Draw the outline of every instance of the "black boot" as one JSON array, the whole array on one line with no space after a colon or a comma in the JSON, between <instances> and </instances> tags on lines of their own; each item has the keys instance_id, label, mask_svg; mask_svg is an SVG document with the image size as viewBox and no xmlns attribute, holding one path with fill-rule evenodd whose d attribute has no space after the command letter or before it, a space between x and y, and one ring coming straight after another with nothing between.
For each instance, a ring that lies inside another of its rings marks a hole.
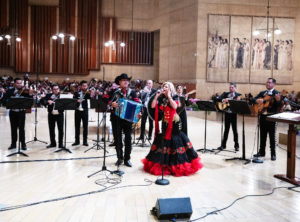
<instances>
[{"instance_id":1,"label":"black boot","mask_svg":"<svg viewBox=\"0 0 300 222\"><path fill-rule=\"evenodd\" d=\"M265 153L264 152L260 150L257 154L254 154L254 157L265 157Z\"/></svg>"},{"instance_id":2,"label":"black boot","mask_svg":"<svg viewBox=\"0 0 300 222\"><path fill-rule=\"evenodd\" d=\"M80 142L76 140L72 145L72 146L76 146L80 144Z\"/></svg>"},{"instance_id":3,"label":"black boot","mask_svg":"<svg viewBox=\"0 0 300 222\"><path fill-rule=\"evenodd\" d=\"M239 143L235 143L235 147L234 145L235 151L239 151Z\"/></svg>"}]
</instances>

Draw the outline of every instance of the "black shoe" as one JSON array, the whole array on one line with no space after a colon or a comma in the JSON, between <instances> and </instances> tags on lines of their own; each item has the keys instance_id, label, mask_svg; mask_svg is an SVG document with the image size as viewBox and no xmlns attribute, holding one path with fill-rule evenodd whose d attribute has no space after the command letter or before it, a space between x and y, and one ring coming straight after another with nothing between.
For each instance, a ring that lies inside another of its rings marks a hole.
<instances>
[{"instance_id":1,"label":"black shoe","mask_svg":"<svg viewBox=\"0 0 300 222\"><path fill-rule=\"evenodd\" d=\"M132 162L131 164L130 160L128 160L124 162L124 165L128 167L132 167Z\"/></svg>"},{"instance_id":2,"label":"black shoe","mask_svg":"<svg viewBox=\"0 0 300 222\"><path fill-rule=\"evenodd\" d=\"M83 144L84 146L88 146L90 145L86 142L84 142Z\"/></svg>"},{"instance_id":3,"label":"black shoe","mask_svg":"<svg viewBox=\"0 0 300 222\"><path fill-rule=\"evenodd\" d=\"M27 149L26 145L23 145L21 149L23 150L27 150Z\"/></svg>"},{"instance_id":4,"label":"black shoe","mask_svg":"<svg viewBox=\"0 0 300 222\"><path fill-rule=\"evenodd\" d=\"M8 148L8 150L15 149L16 149L16 145L10 145Z\"/></svg>"},{"instance_id":5,"label":"black shoe","mask_svg":"<svg viewBox=\"0 0 300 222\"><path fill-rule=\"evenodd\" d=\"M276 155L271 155L271 160L274 161L276 160Z\"/></svg>"},{"instance_id":6,"label":"black shoe","mask_svg":"<svg viewBox=\"0 0 300 222\"><path fill-rule=\"evenodd\" d=\"M114 142L108 145L109 147L116 146L116 143Z\"/></svg>"},{"instance_id":7,"label":"black shoe","mask_svg":"<svg viewBox=\"0 0 300 222\"><path fill-rule=\"evenodd\" d=\"M221 146L217 148L217 149L221 151L225 149L226 149L226 147Z\"/></svg>"},{"instance_id":8,"label":"black shoe","mask_svg":"<svg viewBox=\"0 0 300 222\"><path fill-rule=\"evenodd\" d=\"M122 159L118 159L116 163L115 164L116 166L120 166L123 162L123 160Z\"/></svg>"},{"instance_id":9,"label":"black shoe","mask_svg":"<svg viewBox=\"0 0 300 222\"><path fill-rule=\"evenodd\" d=\"M49 145L45 147L47 148L51 148L56 147L56 144L49 144Z\"/></svg>"},{"instance_id":10,"label":"black shoe","mask_svg":"<svg viewBox=\"0 0 300 222\"><path fill-rule=\"evenodd\" d=\"M256 154L252 156L257 157L265 157L265 154L263 154L259 152Z\"/></svg>"},{"instance_id":11,"label":"black shoe","mask_svg":"<svg viewBox=\"0 0 300 222\"><path fill-rule=\"evenodd\" d=\"M76 142L73 143L72 146L76 146L81 144L80 143L76 141Z\"/></svg>"}]
</instances>

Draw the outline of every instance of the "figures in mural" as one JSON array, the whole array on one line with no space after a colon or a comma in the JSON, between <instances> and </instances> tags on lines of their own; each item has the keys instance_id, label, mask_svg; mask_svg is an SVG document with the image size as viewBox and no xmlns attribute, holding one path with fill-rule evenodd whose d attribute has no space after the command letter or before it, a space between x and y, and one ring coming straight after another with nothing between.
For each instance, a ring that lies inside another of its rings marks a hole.
<instances>
[{"instance_id":1,"label":"figures in mural","mask_svg":"<svg viewBox=\"0 0 300 222\"><path fill-rule=\"evenodd\" d=\"M250 59L249 61L250 57L250 44L248 39L244 38L243 40L244 48L243 65L243 68L249 69Z\"/></svg>"},{"instance_id":2,"label":"figures in mural","mask_svg":"<svg viewBox=\"0 0 300 222\"><path fill-rule=\"evenodd\" d=\"M252 62L251 60L252 69L257 70L263 70L261 69L270 70L271 68L271 43L269 40L265 39L263 39L255 38L252 48Z\"/></svg>"},{"instance_id":3,"label":"figures in mural","mask_svg":"<svg viewBox=\"0 0 300 222\"><path fill-rule=\"evenodd\" d=\"M223 38L222 36L218 36L217 34L209 38L208 45L208 61L207 61L209 69L210 68L221 68L223 69L228 67L228 42L227 38Z\"/></svg>"},{"instance_id":4,"label":"figures in mural","mask_svg":"<svg viewBox=\"0 0 300 222\"><path fill-rule=\"evenodd\" d=\"M291 40L276 40L276 42L274 46L274 69L277 70L284 70L291 71L293 68L292 52L293 50L293 41Z\"/></svg>"},{"instance_id":5,"label":"figures in mural","mask_svg":"<svg viewBox=\"0 0 300 222\"><path fill-rule=\"evenodd\" d=\"M215 34L208 39L208 54L207 63L209 68L213 68L226 69L228 66L228 50L230 50L230 64L231 68L236 69L249 69L251 64L251 70L271 70L272 54L272 46L271 42L267 39L254 38L251 48L250 44L250 40L246 38L242 38L234 37L230 46L230 49L229 47L227 38ZM293 69L293 61L292 57L293 51L293 40L276 40L273 49L273 70L290 71Z\"/></svg>"},{"instance_id":6,"label":"figures in mural","mask_svg":"<svg viewBox=\"0 0 300 222\"><path fill-rule=\"evenodd\" d=\"M239 38L233 38L233 42L231 45L231 67L235 69L248 69L249 67L250 50L250 46L249 41L247 38L243 38L241 41Z\"/></svg>"}]
</instances>

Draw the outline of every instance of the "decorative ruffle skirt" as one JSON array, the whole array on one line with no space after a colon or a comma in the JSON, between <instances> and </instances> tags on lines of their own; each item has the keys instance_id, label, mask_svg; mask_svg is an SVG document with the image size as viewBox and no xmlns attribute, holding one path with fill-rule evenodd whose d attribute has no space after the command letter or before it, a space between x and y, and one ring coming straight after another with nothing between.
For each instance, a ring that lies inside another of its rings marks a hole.
<instances>
[{"instance_id":1,"label":"decorative ruffle skirt","mask_svg":"<svg viewBox=\"0 0 300 222\"><path fill-rule=\"evenodd\" d=\"M203 165L200 161L200 159L187 136L182 132L176 130L176 134L172 133L171 141L164 139L162 134L158 134L155 138L150 151L146 158L142 160L144 167L144 171L154 175L162 175L162 165L163 167L164 175L173 175L178 177L181 176L187 176L195 173L203 167Z\"/></svg>"}]
</instances>

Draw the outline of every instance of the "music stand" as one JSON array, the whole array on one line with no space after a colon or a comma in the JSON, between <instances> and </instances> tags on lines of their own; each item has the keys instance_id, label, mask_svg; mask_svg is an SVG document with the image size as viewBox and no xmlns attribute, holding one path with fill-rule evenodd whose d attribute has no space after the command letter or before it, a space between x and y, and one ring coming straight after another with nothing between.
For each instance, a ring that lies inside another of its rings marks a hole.
<instances>
[{"instance_id":1,"label":"music stand","mask_svg":"<svg viewBox=\"0 0 300 222\"><path fill-rule=\"evenodd\" d=\"M103 119L102 119L104 123L104 155L102 169L95 172L87 176L89 178L103 171L107 171L111 174L115 174L119 176L121 176L125 173L124 172L119 170L112 171L106 168L106 152L107 154L106 147L106 138L105 140L106 132L106 118L107 112L109 108L105 102L100 98L91 101L91 107L95 108L96 106L98 110L98 124L99 122L99 112L102 111L103 113ZM99 130L97 133L97 150L99 146ZM99 125L98 126L99 128Z\"/></svg>"},{"instance_id":2,"label":"music stand","mask_svg":"<svg viewBox=\"0 0 300 222\"><path fill-rule=\"evenodd\" d=\"M103 149L105 149L99 144L100 142L100 127L101 123L105 120L106 122L106 116L107 104L100 98L98 99L92 99L90 100L91 108L96 110L97 112L97 140L92 140L96 142L92 147L84 151L84 152L88 152L90 150L95 148L96 146L96 150ZM101 121L99 122L100 119L99 114L100 116L100 112L104 113ZM104 140L105 142L106 131L105 127L104 130Z\"/></svg>"},{"instance_id":3,"label":"music stand","mask_svg":"<svg viewBox=\"0 0 300 222\"><path fill-rule=\"evenodd\" d=\"M196 101L196 103L198 107L201 111L205 111L205 123L204 140L204 148L196 150L203 153L210 152L215 152L215 151L211 149L207 149L206 146L206 140L207 124L207 112L210 111L216 111L216 108L214 102L210 101Z\"/></svg>"},{"instance_id":4,"label":"music stand","mask_svg":"<svg viewBox=\"0 0 300 222\"><path fill-rule=\"evenodd\" d=\"M6 109L28 109L32 107L33 105L33 98L23 97L11 97L8 101L6 105ZM18 148L17 152L12 153L6 156L8 157L19 154L24 156L28 157L28 155L21 151L20 148L20 135L18 135Z\"/></svg>"},{"instance_id":5,"label":"music stand","mask_svg":"<svg viewBox=\"0 0 300 222\"><path fill-rule=\"evenodd\" d=\"M65 98L55 99L55 109L58 110L64 110L65 112L65 126L64 142L64 146L59 149L53 152L67 151L65 152L73 153L70 151L71 150L66 148L66 143L67 125L67 110L75 110L77 107L77 99Z\"/></svg>"},{"instance_id":6,"label":"music stand","mask_svg":"<svg viewBox=\"0 0 300 222\"><path fill-rule=\"evenodd\" d=\"M245 123L244 118L245 114L247 115L251 114L251 112L249 106L247 102L243 100L229 100L230 108L233 113L241 114L243 116L242 125L242 157L238 157L227 159L225 160L227 161L234 160L238 160L245 161L244 165L245 164L247 164L251 162L249 159L246 159L245 148Z\"/></svg>"}]
</instances>

